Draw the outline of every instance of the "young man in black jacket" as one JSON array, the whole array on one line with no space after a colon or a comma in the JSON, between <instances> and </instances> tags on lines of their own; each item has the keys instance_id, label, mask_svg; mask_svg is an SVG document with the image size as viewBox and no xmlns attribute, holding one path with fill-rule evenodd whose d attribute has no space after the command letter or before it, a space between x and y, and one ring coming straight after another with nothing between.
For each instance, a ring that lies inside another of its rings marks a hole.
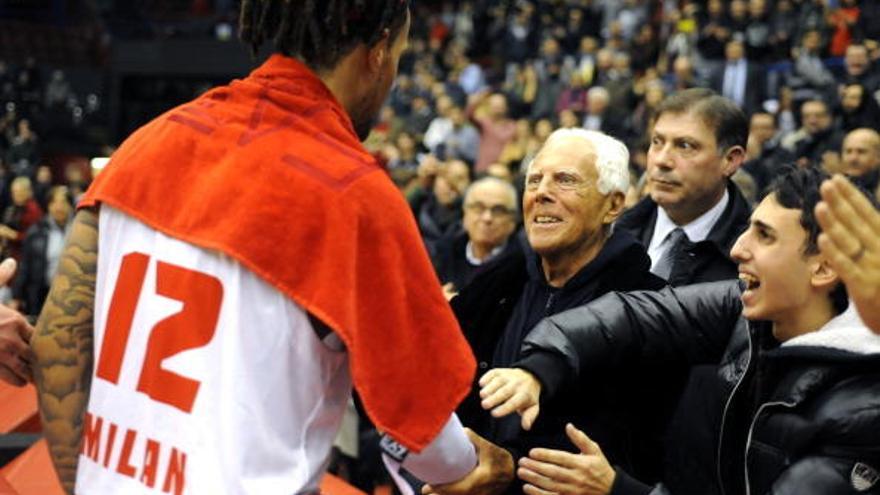
<instances>
[{"instance_id":1,"label":"young man in black jacket","mask_svg":"<svg viewBox=\"0 0 880 495\"><path fill-rule=\"evenodd\" d=\"M753 214L749 229L740 237L730 253L737 262L741 281L704 284L649 293L611 294L591 304L544 320L528 335L517 370L496 370L483 378L485 404L499 414L536 407L539 393L543 404L568 383L582 380L607 367L622 368L636 363L716 363L718 384L726 396L720 438L705 438L703 456L717 450L716 476L724 494L796 493L801 494L880 493L880 367L880 337L871 333L848 304L845 288L817 244L821 230L814 214L824 173L814 169L792 171L777 180ZM597 444L569 425L566 432L581 451L580 455L535 448L520 464L518 474L527 484L526 493L558 492L584 494L675 493L667 486L648 487L611 467Z\"/></svg>"}]
</instances>

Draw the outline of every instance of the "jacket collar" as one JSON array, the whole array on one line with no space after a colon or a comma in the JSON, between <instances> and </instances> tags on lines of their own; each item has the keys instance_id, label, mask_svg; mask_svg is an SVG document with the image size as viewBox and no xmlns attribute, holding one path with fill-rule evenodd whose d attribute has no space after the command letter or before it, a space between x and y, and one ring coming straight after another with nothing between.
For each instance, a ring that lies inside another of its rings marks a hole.
<instances>
[{"instance_id":1,"label":"jacket collar","mask_svg":"<svg viewBox=\"0 0 880 495\"><path fill-rule=\"evenodd\" d=\"M832 349L860 355L880 355L880 336L868 329L859 316L854 304L851 303L845 311L828 322L817 331L795 337L783 343L781 348L814 347Z\"/></svg>"}]
</instances>

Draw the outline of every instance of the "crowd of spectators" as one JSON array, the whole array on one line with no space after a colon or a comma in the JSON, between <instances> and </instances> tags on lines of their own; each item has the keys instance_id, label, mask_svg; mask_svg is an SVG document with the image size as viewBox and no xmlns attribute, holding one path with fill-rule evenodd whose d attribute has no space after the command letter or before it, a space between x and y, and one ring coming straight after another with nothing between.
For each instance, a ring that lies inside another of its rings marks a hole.
<instances>
[{"instance_id":1,"label":"crowd of spectators","mask_svg":"<svg viewBox=\"0 0 880 495\"><path fill-rule=\"evenodd\" d=\"M845 0L740 0L728 1L544 0L497 2L476 0L416 5L409 51L402 60L399 79L367 145L409 197L431 253L439 236L461 232L464 163L470 180L487 174L516 183L548 135L556 129L577 127L599 130L624 141L631 151L632 186L628 201L630 206L646 194L641 177L646 165L649 126L657 106L670 93L693 87L708 87L736 102L752 120L746 162L734 179L752 203L785 162L822 167L831 172L847 171L872 191L877 189L880 143L874 134L865 132L869 167L848 166L843 147L844 136L853 129L880 129L880 22L880 2ZM448 173L456 177L453 181L437 180Z\"/></svg>"},{"instance_id":2,"label":"crowd of spectators","mask_svg":"<svg viewBox=\"0 0 880 495\"><path fill-rule=\"evenodd\" d=\"M32 316L38 315L57 264L75 201L86 189L90 179L82 161L60 161L47 150L41 135L41 128L51 133L66 125L74 126L80 124L87 114L96 111L97 95L80 96L75 93L62 70L44 71L32 57L24 63L18 66L0 62L0 101L4 105L0 111L0 252L0 257L14 257L20 263L18 273L11 287L0 290L0 300Z\"/></svg>"}]
</instances>

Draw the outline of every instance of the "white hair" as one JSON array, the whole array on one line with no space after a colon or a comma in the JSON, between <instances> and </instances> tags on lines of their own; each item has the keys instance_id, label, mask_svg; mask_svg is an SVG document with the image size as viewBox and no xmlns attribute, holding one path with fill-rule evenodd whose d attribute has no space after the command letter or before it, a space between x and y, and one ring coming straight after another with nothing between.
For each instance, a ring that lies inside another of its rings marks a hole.
<instances>
[{"instance_id":1,"label":"white hair","mask_svg":"<svg viewBox=\"0 0 880 495\"><path fill-rule=\"evenodd\" d=\"M595 154L595 165L599 177L597 188L601 194L606 195L612 192L619 192L626 194L630 185L629 160L629 152L627 148L620 140L598 131L588 130L581 128L566 129L555 130L547 139L544 145L560 138L574 137L587 141L592 147Z\"/></svg>"}]
</instances>

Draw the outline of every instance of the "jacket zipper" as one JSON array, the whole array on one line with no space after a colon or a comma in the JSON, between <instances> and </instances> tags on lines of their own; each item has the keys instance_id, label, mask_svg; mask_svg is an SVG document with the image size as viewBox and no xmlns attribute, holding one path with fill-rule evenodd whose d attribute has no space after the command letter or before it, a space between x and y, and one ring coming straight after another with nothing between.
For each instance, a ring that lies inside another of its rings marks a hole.
<instances>
[{"instance_id":1,"label":"jacket zipper","mask_svg":"<svg viewBox=\"0 0 880 495\"><path fill-rule=\"evenodd\" d=\"M751 364L753 355L751 330L747 326L746 330L748 334L749 347L745 370L739 378L726 402L722 417L720 428L718 445L716 455L716 474L720 487L722 495L727 494L723 484L723 478L721 470L721 462L722 458L721 453L724 436L725 426L731 404L740 386L745 378L748 374Z\"/></svg>"},{"instance_id":2,"label":"jacket zipper","mask_svg":"<svg viewBox=\"0 0 880 495\"><path fill-rule=\"evenodd\" d=\"M754 428L757 420L765 408L776 406L783 406L789 408L793 408L797 405L796 402L775 401L762 404L758 409L752 420L749 428L745 450L744 470L745 478L745 485L746 495L750 495L750 483L748 469L748 460L749 450L752 439Z\"/></svg>"}]
</instances>

